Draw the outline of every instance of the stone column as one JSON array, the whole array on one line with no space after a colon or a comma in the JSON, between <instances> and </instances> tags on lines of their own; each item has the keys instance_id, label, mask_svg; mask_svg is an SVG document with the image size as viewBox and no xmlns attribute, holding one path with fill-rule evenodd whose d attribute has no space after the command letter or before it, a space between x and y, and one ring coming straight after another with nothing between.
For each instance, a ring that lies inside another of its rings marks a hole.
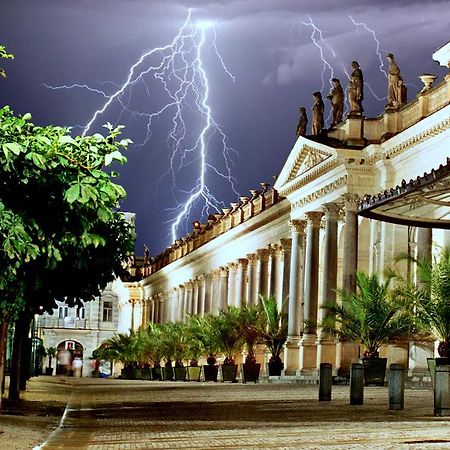
<instances>
[{"instance_id":1,"label":"stone column","mask_svg":"<svg viewBox=\"0 0 450 450\"><path fill-rule=\"evenodd\" d=\"M212 310L212 302L213 282L213 278L212 274L208 273L210 274L205 274L205 311L204 309L205 314L210 313Z\"/></svg>"},{"instance_id":2,"label":"stone column","mask_svg":"<svg viewBox=\"0 0 450 450\"><path fill-rule=\"evenodd\" d=\"M153 322L155 323L159 323L159 304L158 297L156 294L153 298Z\"/></svg>"},{"instance_id":3,"label":"stone column","mask_svg":"<svg viewBox=\"0 0 450 450\"><path fill-rule=\"evenodd\" d=\"M284 238L280 240L280 244L282 248L282 285L281 290L282 294L282 302L287 310L287 302L289 294L290 284L290 278L291 256L291 251L292 243L290 238Z\"/></svg>"},{"instance_id":4,"label":"stone column","mask_svg":"<svg viewBox=\"0 0 450 450\"><path fill-rule=\"evenodd\" d=\"M193 296L192 305L190 313L194 315L198 314L199 294L199 281L196 277L193 282Z\"/></svg>"},{"instance_id":5,"label":"stone column","mask_svg":"<svg viewBox=\"0 0 450 450\"><path fill-rule=\"evenodd\" d=\"M337 273L337 241L338 227L339 205L335 203L327 203L323 208L325 215L325 243L324 247L322 289L320 302L319 317L321 321L325 319L327 312L323 307L326 303L336 303ZM319 338L318 345L317 368L322 363L328 363L332 365L334 370L336 367L336 339L332 336L321 333Z\"/></svg>"},{"instance_id":6,"label":"stone column","mask_svg":"<svg viewBox=\"0 0 450 450\"><path fill-rule=\"evenodd\" d=\"M357 212L359 197L355 194L346 193L342 197L344 202L345 212L344 239L343 270L343 290L350 292L356 292L356 276L357 266L358 244L358 216Z\"/></svg>"},{"instance_id":7,"label":"stone column","mask_svg":"<svg viewBox=\"0 0 450 450\"><path fill-rule=\"evenodd\" d=\"M165 300L162 293L158 295L159 306L159 314L158 312L159 323L163 323L166 321L166 317L164 315L164 306Z\"/></svg>"},{"instance_id":8,"label":"stone column","mask_svg":"<svg viewBox=\"0 0 450 450\"><path fill-rule=\"evenodd\" d=\"M316 369L317 359L316 335L317 325L318 297L319 265L319 240L320 224L323 212L306 212L307 221L306 240L304 287L304 322L305 324L304 333L300 343L300 365L301 373L305 375L313 375Z\"/></svg>"},{"instance_id":9,"label":"stone column","mask_svg":"<svg viewBox=\"0 0 450 450\"><path fill-rule=\"evenodd\" d=\"M426 259L430 260L432 256L432 228L423 228L419 227L417 230L417 259L419 260Z\"/></svg>"},{"instance_id":10,"label":"stone column","mask_svg":"<svg viewBox=\"0 0 450 450\"><path fill-rule=\"evenodd\" d=\"M155 320L155 314L154 301L154 297L150 297L149 302L149 315L150 321L151 323L155 323L154 318Z\"/></svg>"},{"instance_id":11,"label":"stone column","mask_svg":"<svg viewBox=\"0 0 450 450\"><path fill-rule=\"evenodd\" d=\"M141 327L145 327L148 319L147 318L147 299L143 299L141 300L142 306L141 325Z\"/></svg>"},{"instance_id":12,"label":"stone column","mask_svg":"<svg viewBox=\"0 0 450 450\"><path fill-rule=\"evenodd\" d=\"M177 291L180 290L176 287L173 287L171 291L170 307L169 312L170 317L170 321L174 322L177 321L177 317L178 299L179 292Z\"/></svg>"},{"instance_id":13,"label":"stone column","mask_svg":"<svg viewBox=\"0 0 450 450\"><path fill-rule=\"evenodd\" d=\"M220 276L219 287L219 309L223 309L223 310L227 309L228 289L228 268L225 266L219 269Z\"/></svg>"},{"instance_id":14,"label":"stone column","mask_svg":"<svg viewBox=\"0 0 450 450\"><path fill-rule=\"evenodd\" d=\"M237 276L238 264L236 263L231 263L229 264L228 265L228 286L227 305L230 306L238 306L236 302L236 297L237 299L236 293L237 287L236 282Z\"/></svg>"},{"instance_id":15,"label":"stone column","mask_svg":"<svg viewBox=\"0 0 450 450\"><path fill-rule=\"evenodd\" d=\"M248 281L247 300L248 305L257 305L256 278L256 254L247 254L248 266Z\"/></svg>"},{"instance_id":16,"label":"stone column","mask_svg":"<svg viewBox=\"0 0 450 450\"><path fill-rule=\"evenodd\" d=\"M342 197L345 210L344 237L344 245L342 258L343 260L343 270L342 289L349 292L356 292L356 277L357 265L358 243L358 219L357 210L359 198L356 194L352 194L346 193ZM337 355L336 366L340 374L344 375L349 373L351 364L355 363L358 352L358 345L350 342L340 341L337 347Z\"/></svg>"},{"instance_id":17,"label":"stone column","mask_svg":"<svg viewBox=\"0 0 450 450\"><path fill-rule=\"evenodd\" d=\"M291 252L289 280L288 313L288 338L285 347L284 358L285 370L284 368L285 375L295 375L299 368L299 344L301 327L300 323L301 311L301 297L300 293L301 289L300 281L301 261L301 247L304 241L304 234L306 222L299 220L292 220L289 222L291 230Z\"/></svg>"},{"instance_id":18,"label":"stone column","mask_svg":"<svg viewBox=\"0 0 450 450\"><path fill-rule=\"evenodd\" d=\"M203 274L199 276L199 282L198 280L199 288L198 303L198 307L197 314L203 316L205 312L205 307L206 287L206 282L205 277Z\"/></svg>"},{"instance_id":19,"label":"stone column","mask_svg":"<svg viewBox=\"0 0 450 450\"><path fill-rule=\"evenodd\" d=\"M185 289L184 285L179 285L178 294L177 307L176 312L177 310L176 319L179 321L181 321L183 317L184 307L185 293Z\"/></svg>"},{"instance_id":20,"label":"stone column","mask_svg":"<svg viewBox=\"0 0 450 450\"><path fill-rule=\"evenodd\" d=\"M192 308L193 298L193 283L190 279L185 285L185 296L184 309L183 314L182 321L186 321L186 315L191 312Z\"/></svg>"},{"instance_id":21,"label":"stone column","mask_svg":"<svg viewBox=\"0 0 450 450\"><path fill-rule=\"evenodd\" d=\"M211 296L212 302L211 312L214 314L217 314L220 308L220 269L218 269L213 272L212 285L212 292Z\"/></svg>"},{"instance_id":22,"label":"stone column","mask_svg":"<svg viewBox=\"0 0 450 450\"><path fill-rule=\"evenodd\" d=\"M247 295L247 273L248 261L244 258L240 258L238 260L237 281L236 279L237 287L237 291L236 306L241 308L245 307L246 303Z\"/></svg>"},{"instance_id":23,"label":"stone column","mask_svg":"<svg viewBox=\"0 0 450 450\"><path fill-rule=\"evenodd\" d=\"M283 278L282 263L283 250L282 246L278 244L272 244L269 249L270 255L269 259L270 269L269 295L277 299L278 306L281 311L283 300L282 294Z\"/></svg>"},{"instance_id":24,"label":"stone column","mask_svg":"<svg viewBox=\"0 0 450 450\"><path fill-rule=\"evenodd\" d=\"M269 274L268 270L269 260L269 249L258 249L256 253L258 258L257 281L257 285L258 303L259 301L259 295L266 296L268 295L268 287L269 277L268 279Z\"/></svg>"}]
</instances>

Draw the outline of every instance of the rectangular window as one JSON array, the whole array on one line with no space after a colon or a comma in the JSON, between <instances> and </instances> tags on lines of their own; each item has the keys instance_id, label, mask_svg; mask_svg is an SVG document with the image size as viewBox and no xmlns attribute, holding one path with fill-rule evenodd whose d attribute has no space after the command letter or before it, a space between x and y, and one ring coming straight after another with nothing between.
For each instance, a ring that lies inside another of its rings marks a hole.
<instances>
[{"instance_id":1,"label":"rectangular window","mask_svg":"<svg viewBox=\"0 0 450 450\"><path fill-rule=\"evenodd\" d=\"M110 301L104 301L103 304L103 321L106 322L112 322L112 302Z\"/></svg>"},{"instance_id":2,"label":"rectangular window","mask_svg":"<svg viewBox=\"0 0 450 450\"><path fill-rule=\"evenodd\" d=\"M59 319L63 319L67 317L68 315L68 306L59 306L58 309L58 317Z\"/></svg>"},{"instance_id":3,"label":"rectangular window","mask_svg":"<svg viewBox=\"0 0 450 450\"><path fill-rule=\"evenodd\" d=\"M77 318L80 319L85 319L85 307L78 307L77 310Z\"/></svg>"}]
</instances>

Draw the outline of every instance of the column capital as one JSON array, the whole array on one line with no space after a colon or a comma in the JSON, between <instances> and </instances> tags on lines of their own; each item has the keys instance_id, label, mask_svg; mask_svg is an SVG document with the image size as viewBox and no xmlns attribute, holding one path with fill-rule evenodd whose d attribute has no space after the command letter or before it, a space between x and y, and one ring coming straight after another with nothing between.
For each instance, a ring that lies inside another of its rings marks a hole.
<instances>
[{"instance_id":1,"label":"column capital","mask_svg":"<svg viewBox=\"0 0 450 450\"><path fill-rule=\"evenodd\" d=\"M229 272L236 273L237 270L239 266L240 265L236 262L232 262L227 265L227 267Z\"/></svg>"},{"instance_id":2,"label":"column capital","mask_svg":"<svg viewBox=\"0 0 450 450\"><path fill-rule=\"evenodd\" d=\"M341 196L341 198L343 203L346 210L347 211L357 212L360 199L360 198L357 194L353 193L346 193Z\"/></svg>"},{"instance_id":3,"label":"column capital","mask_svg":"<svg viewBox=\"0 0 450 450\"><path fill-rule=\"evenodd\" d=\"M212 273L212 275L213 279L217 279L219 278L221 273L221 269L219 268L220 269L215 269Z\"/></svg>"},{"instance_id":4,"label":"column capital","mask_svg":"<svg viewBox=\"0 0 450 450\"><path fill-rule=\"evenodd\" d=\"M340 206L339 204L334 202L330 202L323 205L322 204L322 208L325 214L325 220L330 221L338 221L339 217L340 210Z\"/></svg>"},{"instance_id":5,"label":"column capital","mask_svg":"<svg viewBox=\"0 0 450 450\"><path fill-rule=\"evenodd\" d=\"M320 223L324 213L320 211L313 211L305 213L307 219L307 223L308 225L312 225L314 227L320 227Z\"/></svg>"},{"instance_id":6,"label":"column capital","mask_svg":"<svg viewBox=\"0 0 450 450\"><path fill-rule=\"evenodd\" d=\"M289 238L283 238L281 239L280 240L280 244L283 249L283 251L291 251L292 245L292 240Z\"/></svg>"},{"instance_id":7,"label":"column capital","mask_svg":"<svg viewBox=\"0 0 450 450\"><path fill-rule=\"evenodd\" d=\"M185 289L185 285L184 284L180 284L178 287L178 288L180 291Z\"/></svg>"},{"instance_id":8,"label":"column capital","mask_svg":"<svg viewBox=\"0 0 450 450\"><path fill-rule=\"evenodd\" d=\"M280 244L270 244L269 247L270 256L274 257L278 256L282 256L281 255L283 251L283 246Z\"/></svg>"},{"instance_id":9,"label":"column capital","mask_svg":"<svg viewBox=\"0 0 450 450\"><path fill-rule=\"evenodd\" d=\"M200 284L204 284L206 281L206 279L205 274L201 274L198 276L198 280Z\"/></svg>"},{"instance_id":10,"label":"column capital","mask_svg":"<svg viewBox=\"0 0 450 450\"><path fill-rule=\"evenodd\" d=\"M248 264L248 260L245 258L240 258L236 261L238 261L238 265L241 267L246 268Z\"/></svg>"},{"instance_id":11,"label":"column capital","mask_svg":"<svg viewBox=\"0 0 450 450\"><path fill-rule=\"evenodd\" d=\"M223 266L219 268L219 271L220 277L227 277L228 275L228 268L227 266Z\"/></svg>"},{"instance_id":12,"label":"column capital","mask_svg":"<svg viewBox=\"0 0 450 450\"><path fill-rule=\"evenodd\" d=\"M304 233L306 226L306 221L302 220L289 220L289 226L292 232L299 233L299 234Z\"/></svg>"},{"instance_id":13,"label":"column capital","mask_svg":"<svg viewBox=\"0 0 450 450\"><path fill-rule=\"evenodd\" d=\"M269 251L266 247L265 249L258 249L256 252L257 256L260 261L268 261L269 257Z\"/></svg>"},{"instance_id":14,"label":"column capital","mask_svg":"<svg viewBox=\"0 0 450 450\"><path fill-rule=\"evenodd\" d=\"M190 280L189 281L185 283L185 289L188 290L192 290L193 286L193 282L194 281Z\"/></svg>"},{"instance_id":15,"label":"column capital","mask_svg":"<svg viewBox=\"0 0 450 450\"><path fill-rule=\"evenodd\" d=\"M257 254L255 253L251 253L246 255L247 259L250 263L253 263L257 261Z\"/></svg>"}]
</instances>

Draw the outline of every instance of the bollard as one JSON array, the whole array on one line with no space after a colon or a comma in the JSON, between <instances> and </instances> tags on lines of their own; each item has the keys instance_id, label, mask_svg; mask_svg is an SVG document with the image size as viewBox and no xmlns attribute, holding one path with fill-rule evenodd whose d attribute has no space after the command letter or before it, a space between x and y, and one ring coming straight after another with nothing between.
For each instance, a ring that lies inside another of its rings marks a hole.
<instances>
[{"instance_id":1,"label":"bollard","mask_svg":"<svg viewBox=\"0 0 450 450\"><path fill-rule=\"evenodd\" d=\"M320 366L319 389L319 401L331 401L332 385L332 364L328 363L321 363Z\"/></svg>"},{"instance_id":2,"label":"bollard","mask_svg":"<svg viewBox=\"0 0 450 450\"><path fill-rule=\"evenodd\" d=\"M350 388L350 405L363 405L364 390L364 386L363 365L359 363L355 363L351 365Z\"/></svg>"},{"instance_id":3,"label":"bollard","mask_svg":"<svg viewBox=\"0 0 450 450\"><path fill-rule=\"evenodd\" d=\"M434 416L450 416L450 365L436 365L435 372L434 404Z\"/></svg>"},{"instance_id":4,"label":"bollard","mask_svg":"<svg viewBox=\"0 0 450 450\"><path fill-rule=\"evenodd\" d=\"M389 410L404 410L404 400L405 378L405 370L402 364L391 364L389 368Z\"/></svg>"}]
</instances>

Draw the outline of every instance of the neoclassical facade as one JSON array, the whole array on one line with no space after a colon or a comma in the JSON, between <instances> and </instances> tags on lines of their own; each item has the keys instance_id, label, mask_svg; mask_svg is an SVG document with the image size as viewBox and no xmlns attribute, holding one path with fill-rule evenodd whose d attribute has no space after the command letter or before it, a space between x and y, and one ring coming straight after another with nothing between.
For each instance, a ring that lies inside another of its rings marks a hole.
<instances>
[{"instance_id":1,"label":"neoclassical facade","mask_svg":"<svg viewBox=\"0 0 450 450\"><path fill-rule=\"evenodd\" d=\"M357 213L364 197L393 189L447 163L450 152L450 74L434 86L427 84L414 99L375 118L353 116L319 136L299 136L273 188L265 184L219 214L209 217L207 223L195 225L192 233L176 242L163 253L152 259L144 268L144 277L141 281L126 284L130 297L132 329L151 321L158 322L183 320L187 313L196 314L214 313L223 308L257 303L259 294L276 296L281 307L285 300L289 323L289 337L284 351L285 377L314 377L321 362L332 362L335 372L344 371L360 356L357 345L339 343L320 332L317 326L324 313L323 304L336 298L335 289L355 290L355 270L381 273L388 267L392 267L397 254L431 255L433 249L449 241L449 232L442 229L414 227L364 218ZM418 368L432 349L432 345L401 342L383 350L391 362L408 361L410 369ZM442 65L449 68L450 48L449 43L432 56ZM448 205L445 213L434 219L450 219ZM410 270L404 263L403 270Z\"/></svg>"}]
</instances>

